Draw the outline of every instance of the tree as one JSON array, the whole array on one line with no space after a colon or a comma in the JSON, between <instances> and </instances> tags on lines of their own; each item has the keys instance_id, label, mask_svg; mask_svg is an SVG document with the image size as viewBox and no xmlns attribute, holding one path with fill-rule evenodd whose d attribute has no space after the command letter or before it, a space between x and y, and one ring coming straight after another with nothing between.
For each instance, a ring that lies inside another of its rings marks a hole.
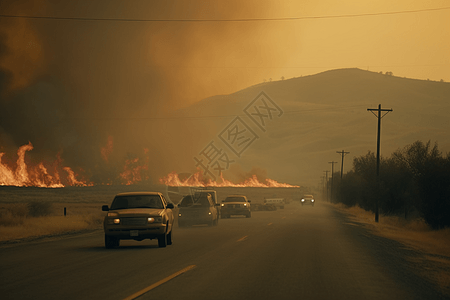
<instances>
[{"instance_id":1,"label":"tree","mask_svg":"<svg viewBox=\"0 0 450 300\"><path fill-rule=\"evenodd\" d=\"M412 179L411 194L415 205L420 212L427 223L435 229L450 226L450 153L445 158L438 149L437 143L432 146L429 140L425 145L422 141L417 141L412 144L407 146L403 149L395 152L393 156L404 164Z\"/></svg>"}]
</instances>

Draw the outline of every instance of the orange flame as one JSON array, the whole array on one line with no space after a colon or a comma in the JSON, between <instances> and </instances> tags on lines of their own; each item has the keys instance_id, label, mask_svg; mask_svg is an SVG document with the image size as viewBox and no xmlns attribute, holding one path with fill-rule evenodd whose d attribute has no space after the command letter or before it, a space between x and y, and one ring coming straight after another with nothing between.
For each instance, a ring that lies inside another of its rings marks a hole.
<instances>
[{"instance_id":1,"label":"orange flame","mask_svg":"<svg viewBox=\"0 0 450 300\"><path fill-rule=\"evenodd\" d=\"M241 183L236 184L228 180L224 179L222 175L220 176L222 181L223 182L219 183L210 179L202 179L202 173L198 172L194 174L188 178L184 180L180 180L176 172L173 172L164 177L160 179L160 183L165 184L169 186L184 186L207 187L259 187L268 188L277 187L294 188L298 188L299 186L287 184L288 183L278 183L277 181L270 179L266 179L266 183L259 182L256 175L252 175L252 177L248 179Z\"/></svg>"},{"instance_id":2,"label":"orange flame","mask_svg":"<svg viewBox=\"0 0 450 300\"><path fill-rule=\"evenodd\" d=\"M86 182L84 181L80 181L76 179L76 176L73 170L69 167L65 167L63 168L68 174L67 180L69 181L69 185L72 186L87 186Z\"/></svg>"},{"instance_id":3,"label":"orange flame","mask_svg":"<svg viewBox=\"0 0 450 300\"><path fill-rule=\"evenodd\" d=\"M134 166L135 165L139 162L139 158L134 158L136 159L130 159L126 160L126 162L124 166L124 170L121 174L120 172L120 177L124 180L126 185L129 185L136 184L143 181L149 179L142 175L143 171L148 170L148 166L147 164Z\"/></svg>"},{"instance_id":4,"label":"orange flame","mask_svg":"<svg viewBox=\"0 0 450 300\"><path fill-rule=\"evenodd\" d=\"M17 152L18 157L15 170L14 170L2 162L1 159L5 153L0 153L0 186L29 186L53 188L57 188L66 186L60 181L60 176L55 165L54 175L49 174L47 169L41 161L37 166L27 166L25 159L26 152L33 150L33 146L30 141L28 144L20 147ZM67 181L69 186L85 186L90 185L83 181L77 180L74 172L68 167L62 167L68 174ZM62 162L58 154L58 156L57 163Z\"/></svg>"}]
</instances>

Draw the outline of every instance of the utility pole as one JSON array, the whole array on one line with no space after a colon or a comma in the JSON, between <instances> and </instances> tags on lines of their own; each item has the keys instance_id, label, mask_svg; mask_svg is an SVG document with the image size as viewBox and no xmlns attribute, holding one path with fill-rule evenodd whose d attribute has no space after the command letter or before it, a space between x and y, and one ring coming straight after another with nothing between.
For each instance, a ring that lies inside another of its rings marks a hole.
<instances>
[{"instance_id":1,"label":"utility pole","mask_svg":"<svg viewBox=\"0 0 450 300\"><path fill-rule=\"evenodd\" d=\"M323 172L327 173L326 174L326 200L328 203L328 197L329 199L328 194L328 189L329 191L328 186L328 173L329 171L327 170Z\"/></svg>"},{"instance_id":2,"label":"utility pole","mask_svg":"<svg viewBox=\"0 0 450 300\"><path fill-rule=\"evenodd\" d=\"M325 176L323 176L325 175L321 176L321 186L322 194L321 198L323 202L323 198L325 197Z\"/></svg>"},{"instance_id":3,"label":"utility pole","mask_svg":"<svg viewBox=\"0 0 450 300\"><path fill-rule=\"evenodd\" d=\"M379 178L380 158L380 145L381 125L381 118L382 118L388 113L394 110L390 109L383 109L381 108L381 104L379 104L377 109L366 109L371 112L377 117L378 121L377 142L377 163L376 167L377 183L377 187L379 187ZM375 222L378 222L379 218L379 203L378 196L376 197L375 214ZM376 114L373 112L375 111L379 112ZM386 112L386 113L382 115L382 112Z\"/></svg>"},{"instance_id":4,"label":"utility pole","mask_svg":"<svg viewBox=\"0 0 450 300\"><path fill-rule=\"evenodd\" d=\"M342 152L336 151L336 153L341 154L342 158L341 169L340 177L342 180L343 174L343 169L344 157L345 155L351 153L349 152L344 152L344 150L340 151Z\"/></svg>"},{"instance_id":5,"label":"utility pole","mask_svg":"<svg viewBox=\"0 0 450 300\"><path fill-rule=\"evenodd\" d=\"M333 189L334 173L334 164L338 162L332 161L330 162L328 162L332 164L331 179L330 197L330 202L333 202Z\"/></svg>"}]
</instances>

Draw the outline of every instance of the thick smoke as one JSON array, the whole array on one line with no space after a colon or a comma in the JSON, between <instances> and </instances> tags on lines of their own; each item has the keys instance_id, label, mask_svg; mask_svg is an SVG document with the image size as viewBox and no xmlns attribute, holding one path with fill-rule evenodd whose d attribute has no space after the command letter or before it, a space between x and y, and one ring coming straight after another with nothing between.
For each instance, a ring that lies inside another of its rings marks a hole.
<instances>
[{"instance_id":1,"label":"thick smoke","mask_svg":"<svg viewBox=\"0 0 450 300\"><path fill-rule=\"evenodd\" d=\"M97 181L110 180L114 173L123 172L125 162L138 158L135 164L148 163L147 177L157 177L172 171L193 171L193 157L204 145L205 140L212 139L217 132L215 125L201 119L172 118L171 113L175 110L189 105L206 97L225 92L229 93L261 80L261 75L247 72L268 62L281 64L286 60L284 52L296 50L278 49L274 43L277 33L263 24L242 22L232 23L208 22L191 23L177 22L124 22L2 18L0 22L0 152L7 152L13 162L15 152L19 146L32 142L34 149L30 155L35 160L52 161L59 152L65 164L75 168L82 168ZM0 5L3 14L21 15L39 15L65 17L158 19L200 19L258 17L274 8L270 4L229 1L206 4L202 1L154 1L134 2L133 6L117 1L74 2L32 1L6 2ZM107 161L102 151L113 140Z\"/></svg>"}]
</instances>

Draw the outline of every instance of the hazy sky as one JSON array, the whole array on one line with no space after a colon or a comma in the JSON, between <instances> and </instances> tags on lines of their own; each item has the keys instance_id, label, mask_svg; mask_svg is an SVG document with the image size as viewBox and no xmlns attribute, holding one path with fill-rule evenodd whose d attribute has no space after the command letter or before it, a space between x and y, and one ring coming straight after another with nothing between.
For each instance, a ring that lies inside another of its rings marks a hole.
<instances>
[{"instance_id":1,"label":"hazy sky","mask_svg":"<svg viewBox=\"0 0 450 300\"><path fill-rule=\"evenodd\" d=\"M61 18L85 18L81 20L11 18L0 16L0 106L2 119L0 123L0 151L32 142L36 151L71 151L84 159L107 142L109 135L119 141L123 136L122 147L135 136L131 132L145 133L150 141L152 132L163 131L162 126L153 126L142 131L138 124L124 126L103 120L109 118L156 116L193 103L210 96L231 93L266 80L304 76L332 69L356 67L373 71L390 71L397 76L421 79L450 81L450 9L405 13L411 11L450 7L450 2L443 0L426 1L398 0L359 1L354 0L266 1L117 1L22 1L2 0L0 4L0 14L9 15L43 16ZM305 18L292 20L179 22L105 21L88 19L230 20L243 19L274 19L279 18Z\"/></svg>"},{"instance_id":2,"label":"hazy sky","mask_svg":"<svg viewBox=\"0 0 450 300\"><path fill-rule=\"evenodd\" d=\"M7 54L2 57L1 66L14 74L13 87L22 87L44 74L55 72L56 64L64 60L66 65L58 67L74 81L69 84L77 87L94 89L103 94L102 79L95 77L106 72L117 72L109 79L114 82L132 81L133 92L125 92L123 87L115 86L121 96L146 97L145 84L132 77L157 76L172 81L178 91L173 91L177 104L190 103L211 95L227 94L264 80L286 78L317 73L328 69L355 67L377 71L392 71L394 75L414 78L450 81L450 9L445 10L383 15L363 16L367 14L385 13L449 7L449 1L417 1L405 0L349 1L315 0L311 1L75 1L69 3L58 1L2 1L0 8L3 14L66 17L145 19L223 19L325 17L312 19L250 22L131 22L34 20L1 18L2 40L6 45ZM363 15L355 17L326 18L326 16Z\"/></svg>"}]
</instances>

